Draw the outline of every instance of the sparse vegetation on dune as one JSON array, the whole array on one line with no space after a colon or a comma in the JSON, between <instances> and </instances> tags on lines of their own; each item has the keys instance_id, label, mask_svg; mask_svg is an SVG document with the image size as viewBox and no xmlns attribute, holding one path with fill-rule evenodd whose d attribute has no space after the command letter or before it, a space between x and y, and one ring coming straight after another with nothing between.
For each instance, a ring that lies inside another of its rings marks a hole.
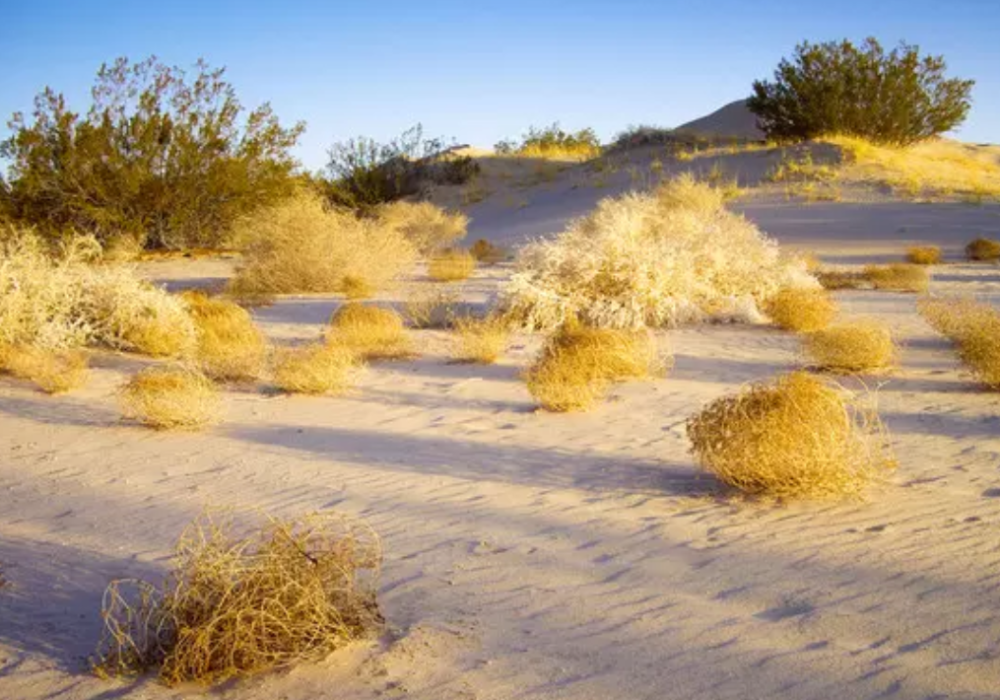
<instances>
[{"instance_id":1,"label":"sparse vegetation on dune","mask_svg":"<svg viewBox=\"0 0 1000 700\"><path fill-rule=\"evenodd\" d=\"M966 255L969 260L984 262L1000 260L1000 241L980 237L970 242L965 249Z\"/></svg>"},{"instance_id":2,"label":"sparse vegetation on dune","mask_svg":"<svg viewBox=\"0 0 1000 700\"><path fill-rule=\"evenodd\" d=\"M879 265L869 265L864 268L863 273L865 277L877 290L914 293L925 292L929 286L930 276L924 266L904 263L895 263L883 266Z\"/></svg>"},{"instance_id":3,"label":"sparse vegetation on dune","mask_svg":"<svg viewBox=\"0 0 1000 700\"><path fill-rule=\"evenodd\" d=\"M521 249L512 279L501 289L501 304L513 318L530 328L555 328L574 315L589 326L638 329L644 326L669 326L710 318L728 320L755 321L762 319L757 305L783 287L818 287L818 282L805 271L803 262L782 256L777 245L747 220L725 209L721 192L686 175L669 182L650 195L631 194L602 200L594 213L576 221L554 240L535 241Z\"/></svg>"},{"instance_id":4,"label":"sparse vegetation on dune","mask_svg":"<svg viewBox=\"0 0 1000 700\"><path fill-rule=\"evenodd\" d=\"M234 303L222 299L210 298L201 292L188 292L182 295L196 326L197 334L197 347L194 355L203 372L214 379L226 381L253 380L260 375L266 362L268 348L265 336L256 326L248 312Z\"/></svg>"},{"instance_id":5,"label":"sparse vegetation on dune","mask_svg":"<svg viewBox=\"0 0 1000 700\"><path fill-rule=\"evenodd\" d=\"M405 201L398 201L380 207L375 210L376 218L388 227L400 231L421 255L429 255L452 246L466 236L469 218L460 212L449 212L429 202L412 203Z\"/></svg>"},{"instance_id":6,"label":"sparse vegetation on dune","mask_svg":"<svg viewBox=\"0 0 1000 700\"><path fill-rule=\"evenodd\" d=\"M350 388L363 363L356 351L346 346L333 343L327 343L280 349L276 352L274 360L274 382L277 387L288 393L321 394L341 393Z\"/></svg>"},{"instance_id":7,"label":"sparse vegetation on dune","mask_svg":"<svg viewBox=\"0 0 1000 700\"><path fill-rule=\"evenodd\" d=\"M6 370L15 376L32 382L45 393L54 394L67 392L80 387L86 382L88 373L88 357L85 352L73 349L65 350L55 350L31 346L5 346L0 349L0 371Z\"/></svg>"},{"instance_id":8,"label":"sparse vegetation on dune","mask_svg":"<svg viewBox=\"0 0 1000 700\"><path fill-rule=\"evenodd\" d=\"M778 291L765 302L764 311L779 328L799 332L810 332L819 330L828 326L837 313L838 307L832 298L823 289L784 288Z\"/></svg>"},{"instance_id":9,"label":"sparse vegetation on dune","mask_svg":"<svg viewBox=\"0 0 1000 700\"><path fill-rule=\"evenodd\" d=\"M937 246L913 246L908 249L907 254L907 261L912 264L923 265L934 265L942 263L941 249Z\"/></svg>"},{"instance_id":10,"label":"sparse vegetation on dune","mask_svg":"<svg viewBox=\"0 0 1000 700\"><path fill-rule=\"evenodd\" d=\"M927 297L918 301L918 310L931 326L955 343L959 357L979 381L993 389L1000 389L1000 311L989 304L962 297L950 298Z\"/></svg>"},{"instance_id":11,"label":"sparse vegetation on dune","mask_svg":"<svg viewBox=\"0 0 1000 700\"><path fill-rule=\"evenodd\" d=\"M745 387L733 395L716 400L688 421L687 431L700 466L724 482L749 494L783 499L855 496L896 464L888 451L885 432L875 412L846 396L843 389L802 372L796 372L769 382L761 382Z\"/></svg>"},{"instance_id":12,"label":"sparse vegetation on dune","mask_svg":"<svg viewBox=\"0 0 1000 700\"><path fill-rule=\"evenodd\" d=\"M507 320L499 316L490 316L485 318L463 317L457 318L454 323L455 332L457 336L457 348L453 358L458 362L492 364L501 356L506 349L510 334L510 329Z\"/></svg>"},{"instance_id":13,"label":"sparse vegetation on dune","mask_svg":"<svg viewBox=\"0 0 1000 700\"><path fill-rule=\"evenodd\" d=\"M346 346L365 359L399 359L414 355L412 344L405 331L402 316L392 309L352 302L341 306L331 317L327 338L328 343Z\"/></svg>"},{"instance_id":14,"label":"sparse vegetation on dune","mask_svg":"<svg viewBox=\"0 0 1000 700\"><path fill-rule=\"evenodd\" d=\"M527 133L522 136L520 142L502 141L494 146L496 153L502 155L512 155L533 158L582 161L597 157L601 152L600 140L592 129L582 129L576 132L565 132L557 123L543 128L530 127Z\"/></svg>"},{"instance_id":15,"label":"sparse vegetation on dune","mask_svg":"<svg viewBox=\"0 0 1000 700\"><path fill-rule=\"evenodd\" d=\"M896 355L896 347L889 329L883 324L873 320L862 320L853 322L841 323L807 334L803 338L804 353L819 369L840 373L857 373L883 370L891 365Z\"/></svg>"},{"instance_id":16,"label":"sparse vegetation on dune","mask_svg":"<svg viewBox=\"0 0 1000 700\"><path fill-rule=\"evenodd\" d=\"M124 415L155 429L175 429L190 430L202 428L216 421L220 412L220 403L218 391L212 382L201 373L181 367L150 367L134 375L118 392Z\"/></svg>"},{"instance_id":17,"label":"sparse vegetation on dune","mask_svg":"<svg viewBox=\"0 0 1000 700\"><path fill-rule=\"evenodd\" d=\"M827 290L859 289L872 287L871 283L862 271L853 271L820 269L815 272L815 276L823 288Z\"/></svg>"},{"instance_id":18,"label":"sparse vegetation on dune","mask_svg":"<svg viewBox=\"0 0 1000 700\"><path fill-rule=\"evenodd\" d=\"M614 382L630 379L638 379L665 374L667 366L654 340L648 331L592 328L569 322L549 337L536 361L524 374L530 394L547 410L559 412L588 410L602 398Z\"/></svg>"},{"instance_id":19,"label":"sparse vegetation on dune","mask_svg":"<svg viewBox=\"0 0 1000 700\"><path fill-rule=\"evenodd\" d=\"M383 624L376 597L382 555L380 541L369 527L332 515L313 514L296 519L267 518L258 528L244 532L238 530L230 516L203 516L188 527L177 544L172 569L161 587L140 580L115 580L106 589L101 609L105 627L92 668L102 677L134 676L156 668L161 681L170 686L186 683L210 684L325 657L332 652L375 631Z\"/></svg>"},{"instance_id":20,"label":"sparse vegetation on dune","mask_svg":"<svg viewBox=\"0 0 1000 700\"><path fill-rule=\"evenodd\" d=\"M440 282L455 282L467 279L475 272L476 260L467 250L451 249L436 253L428 262L428 275L432 280Z\"/></svg>"}]
</instances>

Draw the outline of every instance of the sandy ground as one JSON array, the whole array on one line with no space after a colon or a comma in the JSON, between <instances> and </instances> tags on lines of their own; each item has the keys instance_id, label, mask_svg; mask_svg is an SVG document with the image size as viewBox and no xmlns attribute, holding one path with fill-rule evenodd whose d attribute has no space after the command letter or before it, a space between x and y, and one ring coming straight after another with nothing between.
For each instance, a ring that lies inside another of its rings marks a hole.
<instances>
[{"instance_id":1,"label":"sandy ground","mask_svg":"<svg viewBox=\"0 0 1000 700\"><path fill-rule=\"evenodd\" d=\"M413 698L428 700L744 698L1000 698L1000 395L981 390L958 366L952 350L916 316L914 296L846 291L838 295L846 313L879 317L892 325L905 345L899 369L887 376L867 378L891 432L901 468L865 502L766 505L738 503L693 465L684 420L707 402L746 382L799 366L797 339L768 327L706 326L660 334L677 359L669 378L647 384L624 384L600 408L584 416L538 413L517 374L537 349L538 338L519 337L498 366L449 365L450 338L442 331L418 331L419 360L372 365L355 391L340 398L284 397L253 386L226 391L226 420L200 434L155 433L121 421L113 398L116 386L146 359L100 354L88 386L64 398L49 398L5 377L0 384L0 560L12 585L0 592L0 699L200 698L199 689L167 689L150 680L110 684L86 674L85 659L99 635L101 591L112 577L162 575L176 535L207 505L261 508L284 516L331 508L367 519L383 537L386 554L380 597L389 626L380 638L339 652L326 661L225 686L204 696L258 700ZM857 264L898 254L907 240L936 241L954 255L971 236L1000 230L997 209L930 205L793 207L761 200L743 209L790 246L814 248L829 262ZM255 313L264 330L279 343L316 338L336 299L287 299ZM510 243L553 230L576 210L570 197L560 210L528 207L504 220L480 215L471 233ZM1000 302L1000 267L955 263L936 268L934 290L976 293ZM174 261L146 266L147 275L176 287L226 278L232 262ZM504 271L493 267L466 285L470 301L487 301Z\"/></svg>"}]
</instances>

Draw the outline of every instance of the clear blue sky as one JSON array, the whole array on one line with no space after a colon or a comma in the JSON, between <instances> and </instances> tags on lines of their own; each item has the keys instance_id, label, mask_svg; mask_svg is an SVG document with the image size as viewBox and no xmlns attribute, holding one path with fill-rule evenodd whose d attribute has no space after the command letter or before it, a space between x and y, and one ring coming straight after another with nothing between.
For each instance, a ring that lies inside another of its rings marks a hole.
<instances>
[{"instance_id":1,"label":"clear blue sky","mask_svg":"<svg viewBox=\"0 0 1000 700\"><path fill-rule=\"evenodd\" d=\"M752 80L770 76L775 64L801 40L860 39L872 34L889 46L903 39L946 57L951 75L976 79L973 111L958 136L969 141L1000 142L1000 2L996 0L796 0L625 0L611 1L369 0L317 2L244 0L234 1L13 0L4 4L0 26L0 108L3 120L15 110L30 111L33 96L46 84L66 94L73 106L85 109L92 78L101 63L123 55L135 60L154 54L166 62L187 67L202 56L213 66L224 66L245 105L269 100L283 121L305 120L309 126L297 155L310 170L323 165L328 144L360 133L384 140L421 121L428 133L482 146L558 120L564 128L594 127L604 139L631 123L675 126L749 94Z\"/></svg>"}]
</instances>

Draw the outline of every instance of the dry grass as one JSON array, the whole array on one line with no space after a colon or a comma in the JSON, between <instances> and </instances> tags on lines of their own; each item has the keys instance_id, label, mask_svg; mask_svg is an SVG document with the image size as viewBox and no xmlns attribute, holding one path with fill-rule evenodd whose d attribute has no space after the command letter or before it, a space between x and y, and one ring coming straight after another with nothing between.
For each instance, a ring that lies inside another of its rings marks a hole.
<instances>
[{"instance_id":1,"label":"dry grass","mask_svg":"<svg viewBox=\"0 0 1000 700\"><path fill-rule=\"evenodd\" d=\"M365 279L351 275L345 275L342 282L342 291L348 300L363 300L372 298L377 290Z\"/></svg>"},{"instance_id":2,"label":"dry grass","mask_svg":"<svg viewBox=\"0 0 1000 700\"><path fill-rule=\"evenodd\" d=\"M993 240L981 237L972 241L966 246L965 250L967 258L972 261L995 261L1000 260L1000 242Z\"/></svg>"},{"instance_id":3,"label":"dry grass","mask_svg":"<svg viewBox=\"0 0 1000 700\"><path fill-rule=\"evenodd\" d=\"M371 529L328 514L316 514L295 520L268 518L260 527L247 533L238 533L231 518L204 516L186 529L176 547L172 569L161 589L140 580L113 581L105 592L101 612L106 627L92 668L102 677L136 675L158 667L160 680L170 686L186 683L209 684L321 658L348 643L367 636L383 624L375 596L382 555L380 541Z\"/></svg>"},{"instance_id":4,"label":"dry grass","mask_svg":"<svg viewBox=\"0 0 1000 700\"><path fill-rule=\"evenodd\" d=\"M896 346L889 330L885 325L875 321L858 321L834 325L807 335L803 339L805 353L820 369L841 373L855 373L882 370L892 365L896 355Z\"/></svg>"},{"instance_id":5,"label":"dry grass","mask_svg":"<svg viewBox=\"0 0 1000 700\"><path fill-rule=\"evenodd\" d=\"M477 239L469 249L470 254L474 257L477 262L481 264L493 265L507 260L510 255L509 251L484 239Z\"/></svg>"},{"instance_id":6,"label":"dry grass","mask_svg":"<svg viewBox=\"0 0 1000 700\"><path fill-rule=\"evenodd\" d=\"M403 314L408 325L413 328L421 329L449 327L454 321L460 301L458 293L453 289L443 289L439 288L425 289L421 288L417 290L403 302Z\"/></svg>"},{"instance_id":7,"label":"dry grass","mask_svg":"<svg viewBox=\"0 0 1000 700\"><path fill-rule=\"evenodd\" d=\"M466 236L468 219L463 213L449 212L429 202L412 203L404 201L399 201L381 206L377 212L378 221L390 229L398 231L423 255L429 255L436 251L452 246Z\"/></svg>"},{"instance_id":8,"label":"dry grass","mask_svg":"<svg viewBox=\"0 0 1000 700\"><path fill-rule=\"evenodd\" d=\"M919 265L904 263L896 263L882 266L878 265L869 265L864 268L863 274L877 290L888 291L918 293L928 290L930 280L930 276L927 270Z\"/></svg>"},{"instance_id":9,"label":"dry grass","mask_svg":"<svg viewBox=\"0 0 1000 700\"><path fill-rule=\"evenodd\" d=\"M275 354L274 365L274 384L287 393L322 394L336 394L343 393L351 387L363 363L355 351L345 346L329 343L282 349Z\"/></svg>"},{"instance_id":10,"label":"dry grass","mask_svg":"<svg viewBox=\"0 0 1000 700\"><path fill-rule=\"evenodd\" d=\"M846 398L842 389L802 372L797 372L777 378L773 383L762 382L744 387L734 395L716 400L688 421L687 430L700 466L724 482L749 494L786 499L808 497L855 496L895 464L889 453L884 428L875 413Z\"/></svg>"},{"instance_id":11,"label":"dry grass","mask_svg":"<svg viewBox=\"0 0 1000 700\"><path fill-rule=\"evenodd\" d=\"M955 343L960 359L981 382L993 389L1000 389L1000 312L993 306L964 297L952 298L927 297L918 301L918 310L931 326Z\"/></svg>"},{"instance_id":12,"label":"dry grass","mask_svg":"<svg viewBox=\"0 0 1000 700\"><path fill-rule=\"evenodd\" d=\"M328 342L335 345L343 345L352 350L364 359L398 359L413 356L413 349L405 331L402 317L395 310L354 302L350 302L343 305L331 316Z\"/></svg>"},{"instance_id":13,"label":"dry grass","mask_svg":"<svg viewBox=\"0 0 1000 700\"><path fill-rule=\"evenodd\" d=\"M198 340L195 357L203 372L214 379L226 381L252 380L259 377L266 363L268 347L264 334L257 328L248 312L239 306L226 300L211 298L200 292L187 292L182 295L195 322Z\"/></svg>"},{"instance_id":14,"label":"dry grass","mask_svg":"<svg viewBox=\"0 0 1000 700\"><path fill-rule=\"evenodd\" d=\"M820 269L815 274L822 287L827 290L862 289L871 287L871 283L863 272L857 271L827 270Z\"/></svg>"},{"instance_id":15,"label":"dry grass","mask_svg":"<svg viewBox=\"0 0 1000 700\"><path fill-rule=\"evenodd\" d=\"M765 302L764 310L774 323L781 328L797 332L811 332L819 330L830 324L837 312L837 305L824 290L788 288L780 290Z\"/></svg>"},{"instance_id":16,"label":"dry grass","mask_svg":"<svg viewBox=\"0 0 1000 700\"><path fill-rule=\"evenodd\" d=\"M921 265L935 265L940 264L942 260L941 249L937 246L915 246L909 248L907 252L907 261L912 264Z\"/></svg>"},{"instance_id":17,"label":"dry grass","mask_svg":"<svg viewBox=\"0 0 1000 700\"><path fill-rule=\"evenodd\" d=\"M202 374L185 368L151 367L139 372L121 388L119 395L124 415L155 429L198 429L215 422L219 416L220 404L218 391L212 382Z\"/></svg>"},{"instance_id":18,"label":"dry grass","mask_svg":"<svg viewBox=\"0 0 1000 700\"><path fill-rule=\"evenodd\" d=\"M428 275L432 280L440 282L453 282L468 279L475 272L476 260L468 251L454 249L438 252L428 261Z\"/></svg>"},{"instance_id":19,"label":"dry grass","mask_svg":"<svg viewBox=\"0 0 1000 700\"><path fill-rule=\"evenodd\" d=\"M63 393L85 385L88 375L88 357L85 352L78 350L54 350L32 346L5 346L0 352L0 370L5 370L17 377L31 381L43 391L49 394Z\"/></svg>"},{"instance_id":20,"label":"dry grass","mask_svg":"<svg viewBox=\"0 0 1000 700\"><path fill-rule=\"evenodd\" d=\"M547 341L535 363L524 373L529 392L547 410L558 412L587 410L606 395L612 383L627 379L636 379L664 375L666 367L649 332L613 329L598 329L579 326L571 323L556 331Z\"/></svg>"},{"instance_id":21,"label":"dry grass","mask_svg":"<svg viewBox=\"0 0 1000 700\"><path fill-rule=\"evenodd\" d=\"M485 364L493 364L505 352L510 336L509 322L498 316L491 316L486 318L465 317L456 319L454 325L458 343L454 358L458 362Z\"/></svg>"},{"instance_id":22,"label":"dry grass","mask_svg":"<svg viewBox=\"0 0 1000 700\"><path fill-rule=\"evenodd\" d=\"M416 249L403 232L377 218L359 218L352 213L328 209L320 197L302 195L261 211L237 225L236 232L243 254L243 263L229 287L230 293L238 297L291 293L337 293L345 291L345 283L356 286L359 282L372 289L381 289L410 267L415 259Z\"/></svg>"}]
</instances>

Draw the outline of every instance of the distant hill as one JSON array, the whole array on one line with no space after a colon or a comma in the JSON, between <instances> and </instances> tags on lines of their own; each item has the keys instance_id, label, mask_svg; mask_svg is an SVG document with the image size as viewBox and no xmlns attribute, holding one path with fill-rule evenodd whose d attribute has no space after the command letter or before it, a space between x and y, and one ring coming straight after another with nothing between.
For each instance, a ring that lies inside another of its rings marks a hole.
<instances>
[{"instance_id":1,"label":"distant hill","mask_svg":"<svg viewBox=\"0 0 1000 700\"><path fill-rule=\"evenodd\" d=\"M747 109L745 100L737 100L726 105L712 113L679 126L675 131L689 131L705 135L734 137L756 140L764 140L764 134L756 127L756 116Z\"/></svg>"}]
</instances>

